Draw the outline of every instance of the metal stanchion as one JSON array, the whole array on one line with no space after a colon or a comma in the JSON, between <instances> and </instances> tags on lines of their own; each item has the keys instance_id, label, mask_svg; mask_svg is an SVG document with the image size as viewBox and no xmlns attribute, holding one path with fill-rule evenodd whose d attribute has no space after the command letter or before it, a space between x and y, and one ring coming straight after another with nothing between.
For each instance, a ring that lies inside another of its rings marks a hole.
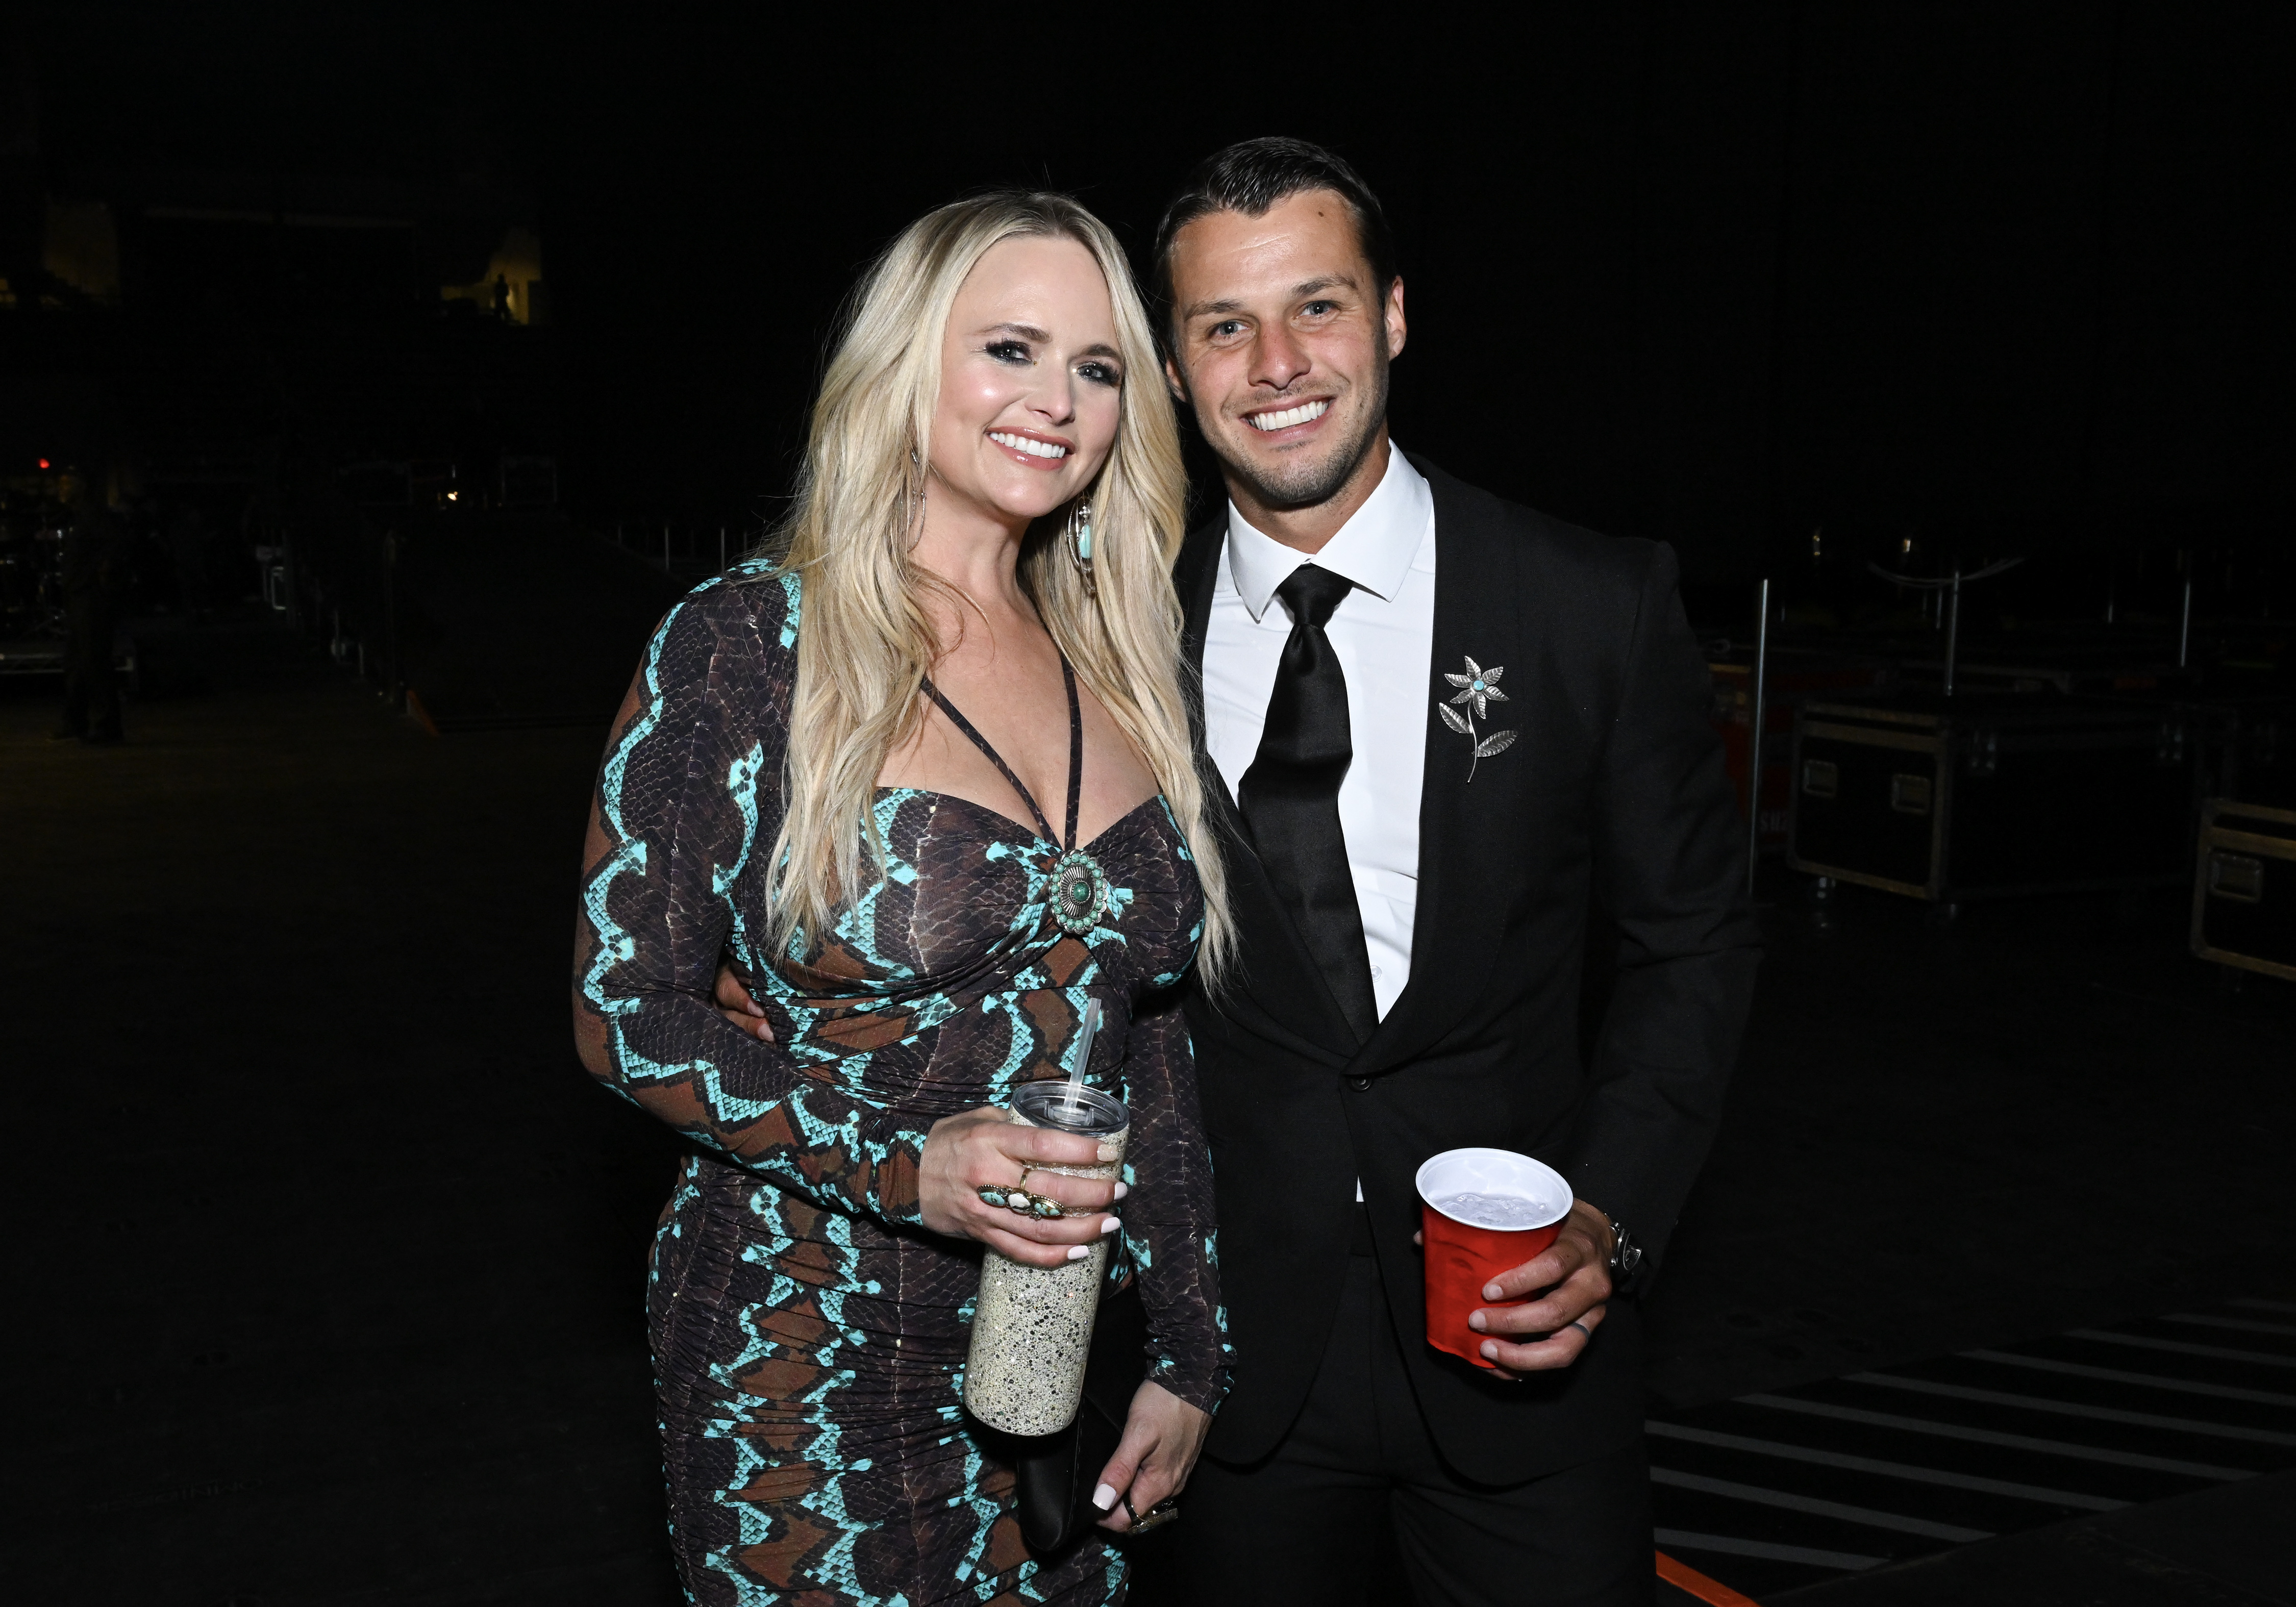
<instances>
[{"instance_id":1,"label":"metal stanchion","mask_svg":"<svg viewBox=\"0 0 2296 1607\"><path fill-rule=\"evenodd\" d=\"M1771 580L1766 578L1760 581L1758 603L1759 621L1753 670L1752 717L1749 745L1749 857L1746 887L1750 898L1753 893L1761 846L1760 797L1763 772L1763 749L1767 714L1767 664L1770 624Z\"/></svg>"},{"instance_id":2,"label":"metal stanchion","mask_svg":"<svg viewBox=\"0 0 2296 1607\"><path fill-rule=\"evenodd\" d=\"M1949 594L1948 634L1943 671L1943 694L1949 698L1955 695L1962 575L1957 562L1951 574Z\"/></svg>"},{"instance_id":3,"label":"metal stanchion","mask_svg":"<svg viewBox=\"0 0 2296 1607\"><path fill-rule=\"evenodd\" d=\"M1940 618L1948 635L1943 666L1943 692L1948 698L1955 694L1957 668L1957 644L1961 586L1964 580L1972 582L1991 578L2024 561L2021 556L2000 561L1964 577L1957 562L1948 578L1917 578L1892 572L1869 562L1868 570L1900 587L1939 594Z\"/></svg>"},{"instance_id":4,"label":"metal stanchion","mask_svg":"<svg viewBox=\"0 0 2296 1607\"><path fill-rule=\"evenodd\" d=\"M2183 585L2177 667L2182 670L2188 668L2194 584L2188 575Z\"/></svg>"}]
</instances>

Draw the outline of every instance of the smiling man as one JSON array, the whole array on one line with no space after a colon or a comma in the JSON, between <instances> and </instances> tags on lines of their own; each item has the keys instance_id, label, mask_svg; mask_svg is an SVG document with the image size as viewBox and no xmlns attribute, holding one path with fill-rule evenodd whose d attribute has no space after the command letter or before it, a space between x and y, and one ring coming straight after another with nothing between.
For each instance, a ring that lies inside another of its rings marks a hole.
<instances>
[{"instance_id":1,"label":"smiling man","mask_svg":"<svg viewBox=\"0 0 2296 1607\"><path fill-rule=\"evenodd\" d=\"M1406 346L1405 291L1378 200L1339 158L1300 141L1263 138L1223 151L1198 168L1167 210L1156 243L1171 384L1223 465L1227 507L1188 541L1177 573L1242 938L1241 980L1189 1004L1214 1165L1235 1374L1165 1558L1178 1576L1143 1579L1142 1601L1271 1606L1365 1601L1389 1525L1421 1604L1647 1603L1653 1588L1633 1289L1656 1262L1710 1139L1753 983L1758 937L1743 900L1742 838L1708 716L1709 686L1663 545L1605 538L1497 500L1393 447L1386 429L1390 366ZM1425 1343L1414 1171L1432 1154L1468 1145L1534 1153L1564 1174L1578 1198L1558 1242L1487 1289L1480 1370ZM1590 1057L1581 1058L1578 1016L1588 931L1600 929L1618 976Z\"/></svg>"}]
</instances>

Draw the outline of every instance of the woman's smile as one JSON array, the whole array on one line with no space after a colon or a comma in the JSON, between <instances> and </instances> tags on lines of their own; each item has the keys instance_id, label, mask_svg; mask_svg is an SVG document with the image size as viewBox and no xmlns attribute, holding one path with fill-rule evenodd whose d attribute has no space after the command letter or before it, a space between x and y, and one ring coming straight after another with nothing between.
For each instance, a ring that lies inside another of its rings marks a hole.
<instances>
[{"instance_id":1,"label":"woman's smile","mask_svg":"<svg viewBox=\"0 0 2296 1607\"><path fill-rule=\"evenodd\" d=\"M1074 443L1065 439L1029 430L1001 428L988 432L988 437L1022 466L1049 471L1059 470L1074 450Z\"/></svg>"}]
</instances>

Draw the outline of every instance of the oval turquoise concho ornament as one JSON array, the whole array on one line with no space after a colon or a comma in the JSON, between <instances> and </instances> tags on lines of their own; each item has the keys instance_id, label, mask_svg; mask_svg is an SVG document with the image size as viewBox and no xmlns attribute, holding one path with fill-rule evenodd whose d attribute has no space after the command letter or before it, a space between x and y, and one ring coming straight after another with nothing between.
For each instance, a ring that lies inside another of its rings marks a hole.
<instances>
[{"instance_id":1,"label":"oval turquoise concho ornament","mask_svg":"<svg viewBox=\"0 0 2296 1607\"><path fill-rule=\"evenodd\" d=\"M1056 861L1053 870L1052 905L1055 921L1070 936L1083 937L1095 930L1111 898L1108 880L1095 860L1080 848L1068 850Z\"/></svg>"}]
</instances>

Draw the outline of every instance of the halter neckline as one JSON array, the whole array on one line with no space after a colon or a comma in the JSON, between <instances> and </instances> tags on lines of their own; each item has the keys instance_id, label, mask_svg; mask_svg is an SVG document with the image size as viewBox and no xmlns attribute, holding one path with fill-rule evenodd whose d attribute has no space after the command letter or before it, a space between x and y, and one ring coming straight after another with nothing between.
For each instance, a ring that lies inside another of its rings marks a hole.
<instances>
[{"instance_id":1,"label":"halter neckline","mask_svg":"<svg viewBox=\"0 0 2296 1607\"><path fill-rule=\"evenodd\" d=\"M1035 798L997 751L927 676L922 679L922 690L997 768L1028 807L1044 836L1057 847L1070 850L1076 849L1079 815L1083 737L1079 701L1073 669L1062 654L1062 668L1070 719L1070 758L1067 788L1065 835L1056 834Z\"/></svg>"}]
</instances>

